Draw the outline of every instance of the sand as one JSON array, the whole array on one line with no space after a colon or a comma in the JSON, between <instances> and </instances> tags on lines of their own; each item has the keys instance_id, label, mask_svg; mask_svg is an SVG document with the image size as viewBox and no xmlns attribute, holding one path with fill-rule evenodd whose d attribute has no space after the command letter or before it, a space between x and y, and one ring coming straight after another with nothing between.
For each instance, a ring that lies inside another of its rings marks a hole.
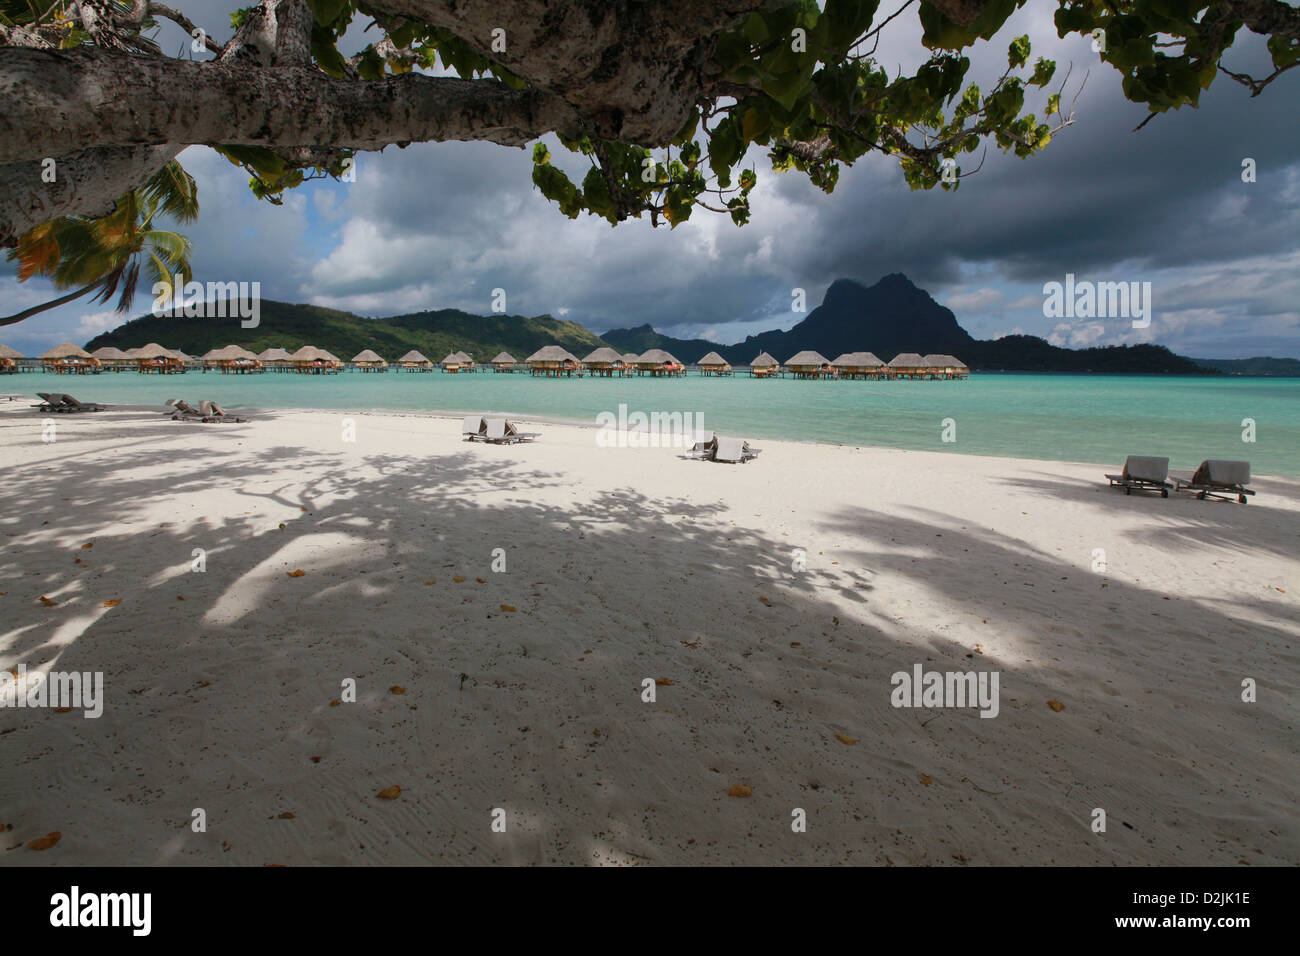
<instances>
[{"instance_id":1,"label":"sand","mask_svg":"<svg viewBox=\"0 0 1300 956\"><path fill-rule=\"evenodd\" d=\"M0 707L0 862L7 864L791 864L960 865L1014 864L1259 865L1300 863L1296 729L1300 482L1259 477L1251 504L1131 495L1107 488L1100 474L1119 463L1056 463L762 440L759 460L738 467L682 460L674 449L600 449L592 429L545 424L535 445L501 447L461 442L459 421L414 416L260 412L250 424L180 424L144 410L57 417L56 442L44 442L37 412L0 406L0 666L104 673L104 715ZM1000 709L892 707L892 674L928 670L999 673ZM60 842L40 852L25 844L54 830ZM1245 678L1257 682L1256 701L1242 701Z\"/></svg>"}]
</instances>

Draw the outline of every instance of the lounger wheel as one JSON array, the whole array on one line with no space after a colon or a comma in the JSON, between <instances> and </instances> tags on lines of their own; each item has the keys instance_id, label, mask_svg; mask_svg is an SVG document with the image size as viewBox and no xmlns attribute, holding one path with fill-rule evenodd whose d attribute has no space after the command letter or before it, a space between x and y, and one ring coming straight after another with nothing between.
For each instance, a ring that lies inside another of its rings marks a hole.
<instances>
[{"instance_id":1,"label":"lounger wheel","mask_svg":"<svg viewBox=\"0 0 1300 956\"><path fill-rule=\"evenodd\" d=\"M1168 498L1169 494L1167 489L1163 489L1162 488L1161 493L1162 498Z\"/></svg>"},{"instance_id":2,"label":"lounger wheel","mask_svg":"<svg viewBox=\"0 0 1300 956\"><path fill-rule=\"evenodd\" d=\"M1238 502L1242 504L1247 504L1247 499L1245 495L1240 495L1239 493L1238 498Z\"/></svg>"}]
</instances>

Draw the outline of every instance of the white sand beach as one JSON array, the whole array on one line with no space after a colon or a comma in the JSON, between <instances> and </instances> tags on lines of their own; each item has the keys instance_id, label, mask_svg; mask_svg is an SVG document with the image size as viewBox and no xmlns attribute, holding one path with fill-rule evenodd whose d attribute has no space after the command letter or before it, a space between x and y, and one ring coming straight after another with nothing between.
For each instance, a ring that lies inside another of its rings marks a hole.
<instances>
[{"instance_id":1,"label":"white sand beach","mask_svg":"<svg viewBox=\"0 0 1300 956\"><path fill-rule=\"evenodd\" d=\"M1271 865L1300 863L1296 677L1300 674L1300 481L1259 477L1251 504L1121 493L1101 477L1121 462L1061 463L764 441L758 460L739 467L685 460L674 449L600 449L593 429L543 424L536 444L505 447L462 442L459 420L380 414L250 412L250 424L185 424L143 411L57 416L56 442L42 442L41 414L0 405L0 666L104 673L104 715L0 707L0 864L456 864ZM891 674L924 670L999 672L1000 710L894 708ZM60 841L40 852L26 844L56 830ZM336 704L347 678L356 679L356 701ZM655 702L642 702L644 679L658 680ZM342 442L343 417L355 419L355 442ZM1257 701L1241 700L1245 678L1257 682ZM1106 832L1092 832L1095 807L1106 811ZM795 809L806 811L806 833L792 830ZM195 808L205 811L206 832L191 828Z\"/></svg>"}]
</instances>

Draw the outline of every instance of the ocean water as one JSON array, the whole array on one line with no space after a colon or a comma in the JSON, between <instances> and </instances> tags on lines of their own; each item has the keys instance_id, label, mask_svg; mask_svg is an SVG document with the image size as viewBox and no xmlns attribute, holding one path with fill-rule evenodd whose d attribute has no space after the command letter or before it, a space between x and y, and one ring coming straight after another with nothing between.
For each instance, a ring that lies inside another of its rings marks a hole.
<instances>
[{"instance_id":1,"label":"ocean water","mask_svg":"<svg viewBox=\"0 0 1300 956\"><path fill-rule=\"evenodd\" d=\"M617 414L621 402L632 412L691 413L703 428L756 440L770 438L1038 459L1121 464L1127 454L1166 455L1174 468L1192 468L1205 458L1246 459L1256 474L1300 477L1300 379L978 373L963 381L815 381L689 376L675 379L623 378L543 379L524 374L344 373L328 376L270 373L248 376L193 372L172 376L141 375L133 372L78 376L29 373L0 377L0 394L57 391L108 404L161 404L171 397L217 401L230 409L327 409L355 412L382 410L459 413L496 412L593 424L601 411ZM1255 422L1255 442L1243 442L1244 418ZM953 421L955 442L942 441L946 418Z\"/></svg>"}]
</instances>

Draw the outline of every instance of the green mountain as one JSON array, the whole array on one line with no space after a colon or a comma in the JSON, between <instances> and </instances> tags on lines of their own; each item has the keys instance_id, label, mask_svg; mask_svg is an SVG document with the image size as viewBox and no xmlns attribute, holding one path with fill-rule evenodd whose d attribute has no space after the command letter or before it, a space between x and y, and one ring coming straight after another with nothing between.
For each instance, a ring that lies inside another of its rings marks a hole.
<instances>
[{"instance_id":1,"label":"green mountain","mask_svg":"<svg viewBox=\"0 0 1300 956\"><path fill-rule=\"evenodd\" d=\"M88 351L107 345L125 349L153 342L197 356L209 350L234 343L257 353L276 346L292 351L309 344L326 349L345 361L368 347L390 361L415 348L436 363L450 352L461 350L483 363L505 350L521 360L546 344L559 344L581 358L594 349L609 344L583 326L546 315L534 317L503 315L478 316L450 308L373 320L346 311L262 299L258 327L243 329L238 318L139 317L85 343Z\"/></svg>"},{"instance_id":2,"label":"green mountain","mask_svg":"<svg viewBox=\"0 0 1300 956\"><path fill-rule=\"evenodd\" d=\"M749 363L763 350L782 362L803 349L816 350L831 360L846 352L869 350L886 362L901 352L952 354L963 360L973 369L1023 371L1215 374L1213 369L1154 345L1120 346L1077 350L1057 347L1035 336L1017 335L990 341L974 340L957 322L955 316L901 274L890 274L871 287L849 280L839 279L829 287L822 303L789 331L773 330L749 336L742 344L726 346L702 340L683 340L660 335L649 325L607 331L603 337L621 351L663 348L685 362L695 362L709 351L717 351L733 365Z\"/></svg>"}]
</instances>

